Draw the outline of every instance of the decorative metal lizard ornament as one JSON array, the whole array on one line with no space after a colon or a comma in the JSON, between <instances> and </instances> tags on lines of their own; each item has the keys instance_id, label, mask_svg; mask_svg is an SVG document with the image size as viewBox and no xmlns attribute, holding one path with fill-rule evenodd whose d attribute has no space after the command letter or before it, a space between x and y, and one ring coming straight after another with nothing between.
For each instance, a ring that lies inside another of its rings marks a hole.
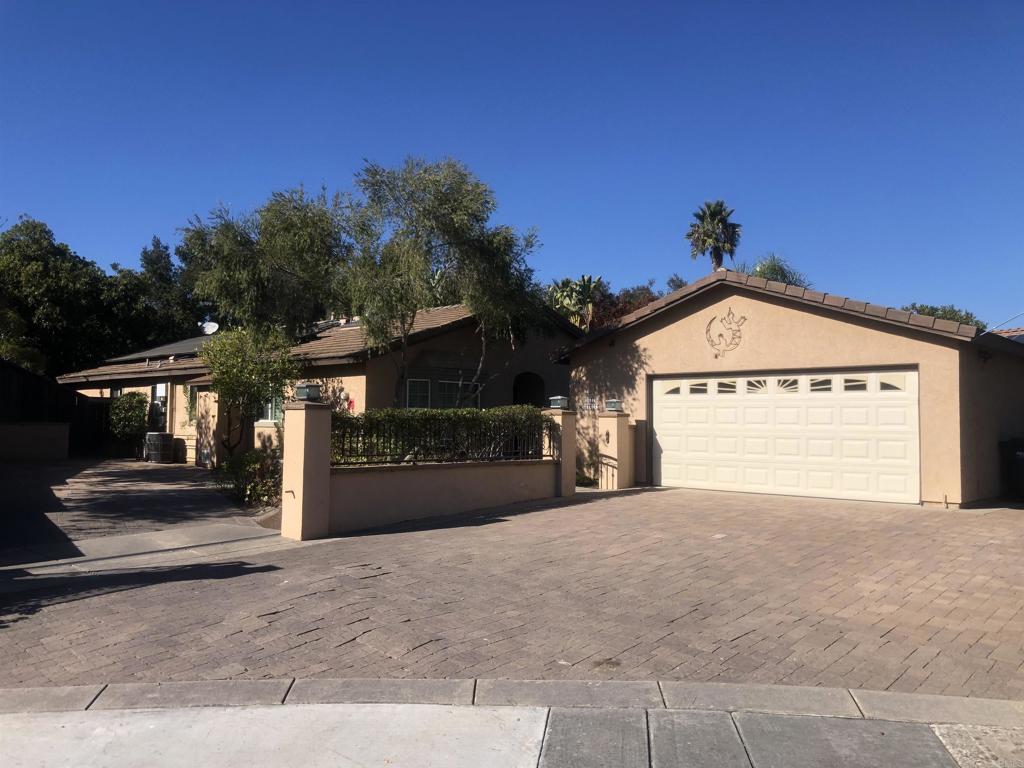
<instances>
[{"instance_id":1,"label":"decorative metal lizard ornament","mask_svg":"<svg viewBox=\"0 0 1024 768\"><path fill-rule=\"evenodd\" d=\"M730 306L726 315L720 319L720 324L727 333L712 333L712 326L718 316L712 316L706 327L706 335L709 346L715 351L715 357L720 358L727 352L734 350L740 345L742 339L741 327L748 319L744 316L737 318Z\"/></svg>"}]
</instances>

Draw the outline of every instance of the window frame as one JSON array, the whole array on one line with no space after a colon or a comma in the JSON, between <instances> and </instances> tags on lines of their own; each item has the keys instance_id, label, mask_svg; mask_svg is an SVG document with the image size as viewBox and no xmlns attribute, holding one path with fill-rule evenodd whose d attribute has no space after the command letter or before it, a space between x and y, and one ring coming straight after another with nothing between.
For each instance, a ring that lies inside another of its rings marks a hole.
<instances>
[{"instance_id":1,"label":"window frame","mask_svg":"<svg viewBox=\"0 0 1024 768\"><path fill-rule=\"evenodd\" d=\"M776 378L775 383L775 392L782 394L800 394L800 389L799 382L800 376L781 376ZM792 384L792 388L789 387L788 384Z\"/></svg>"},{"instance_id":2,"label":"window frame","mask_svg":"<svg viewBox=\"0 0 1024 768\"><path fill-rule=\"evenodd\" d=\"M256 422L258 424L281 424L283 421L283 411L284 397L275 397L269 402L264 404L262 412Z\"/></svg>"},{"instance_id":3,"label":"window frame","mask_svg":"<svg viewBox=\"0 0 1024 768\"><path fill-rule=\"evenodd\" d=\"M843 375L843 387L842 391L845 393L858 392L868 392L870 388L869 383L869 377L866 375Z\"/></svg>"},{"instance_id":4,"label":"window frame","mask_svg":"<svg viewBox=\"0 0 1024 768\"><path fill-rule=\"evenodd\" d=\"M414 408L422 409L431 407L432 397L432 391L431 380L428 378L406 378L406 397L405 406L407 409ZM427 405L410 405L410 386L413 382L426 383L426 391Z\"/></svg>"},{"instance_id":5,"label":"window frame","mask_svg":"<svg viewBox=\"0 0 1024 768\"><path fill-rule=\"evenodd\" d=\"M437 390L438 402L436 407L440 409L453 409L461 407L473 407L480 408L480 394L481 388L479 384L475 382L462 380L438 379L437 382L438 387ZM441 402L443 384L452 384L457 387L456 398L456 403L453 405L446 405ZM475 397L476 405L463 406L460 402L462 398L464 387L475 387Z\"/></svg>"},{"instance_id":6,"label":"window frame","mask_svg":"<svg viewBox=\"0 0 1024 768\"><path fill-rule=\"evenodd\" d=\"M748 378L745 380L744 393L750 395L755 395L767 393L769 389L769 379L764 377L760 377L756 378Z\"/></svg>"},{"instance_id":7,"label":"window frame","mask_svg":"<svg viewBox=\"0 0 1024 768\"><path fill-rule=\"evenodd\" d=\"M826 393L831 394L834 390L834 382L832 376L810 376L808 382L808 393Z\"/></svg>"}]
</instances>

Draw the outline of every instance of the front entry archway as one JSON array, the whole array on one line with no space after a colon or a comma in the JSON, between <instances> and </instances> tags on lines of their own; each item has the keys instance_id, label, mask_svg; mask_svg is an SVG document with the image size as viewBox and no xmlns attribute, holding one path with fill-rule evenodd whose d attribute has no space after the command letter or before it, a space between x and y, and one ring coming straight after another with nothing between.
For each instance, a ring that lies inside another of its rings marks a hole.
<instances>
[{"instance_id":1,"label":"front entry archway","mask_svg":"<svg viewBox=\"0 0 1024 768\"><path fill-rule=\"evenodd\" d=\"M527 371L517 375L513 382L513 404L522 404L543 407L547 405L545 382L541 376L533 372Z\"/></svg>"}]
</instances>

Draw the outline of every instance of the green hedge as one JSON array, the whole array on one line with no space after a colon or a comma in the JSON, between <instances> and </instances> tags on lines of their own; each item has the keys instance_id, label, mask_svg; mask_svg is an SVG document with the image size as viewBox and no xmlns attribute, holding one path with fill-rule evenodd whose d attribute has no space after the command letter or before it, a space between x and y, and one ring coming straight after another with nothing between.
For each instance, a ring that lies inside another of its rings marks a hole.
<instances>
[{"instance_id":1,"label":"green hedge","mask_svg":"<svg viewBox=\"0 0 1024 768\"><path fill-rule=\"evenodd\" d=\"M149 398L142 392L129 392L115 398L111 404L109 414L111 434L118 440L131 445L137 457L141 457L142 445L148 426Z\"/></svg>"},{"instance_id":2,"label":"green hedge","mask_svg":"<svg viewBox=\"0 0 1024 768\"><path fill-rule=\"evenodd\" d=\"M367 411L360 415L335 414L332 427L332 464L396 463L511 460L541 458L547 444L546 437L557 428L554 421L534 406L500 406L489 409L384 409Z\"/></svg>"}]
</instances>

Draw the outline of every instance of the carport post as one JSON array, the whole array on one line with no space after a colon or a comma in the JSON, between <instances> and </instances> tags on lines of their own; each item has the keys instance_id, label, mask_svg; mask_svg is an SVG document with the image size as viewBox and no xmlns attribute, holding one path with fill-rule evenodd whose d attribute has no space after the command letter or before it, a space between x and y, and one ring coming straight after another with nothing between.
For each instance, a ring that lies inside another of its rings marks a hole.
<instances>
[{"instance_id":1,"label":"carport post","mask_svg":"<svg viewBox=\"0 0 1024 768\"><path fill-rule=\"evenodd\" d=\"M284 404L284 443L283 458L281 536L297 540L324 538L330 534L330 480L331 408L326 404L308 401L299 401Z\"/></svg>"},{"instance_id":2,"label":"carport post","mask_svg":"<svg viewBox=\"0 0 1024 768\"><path fill-rule=\"evenodd\" d=\"M544 414L553 418L559 429L559 436L560 444L556 453L549 445L549 451L558 456L560 464L556 470L556 495L560 497L570 497L575 494L576 478L576 450L577 446L576 425L576 412L571 410L555 408L544 410Z\"/></svg>"}]
</instances>

